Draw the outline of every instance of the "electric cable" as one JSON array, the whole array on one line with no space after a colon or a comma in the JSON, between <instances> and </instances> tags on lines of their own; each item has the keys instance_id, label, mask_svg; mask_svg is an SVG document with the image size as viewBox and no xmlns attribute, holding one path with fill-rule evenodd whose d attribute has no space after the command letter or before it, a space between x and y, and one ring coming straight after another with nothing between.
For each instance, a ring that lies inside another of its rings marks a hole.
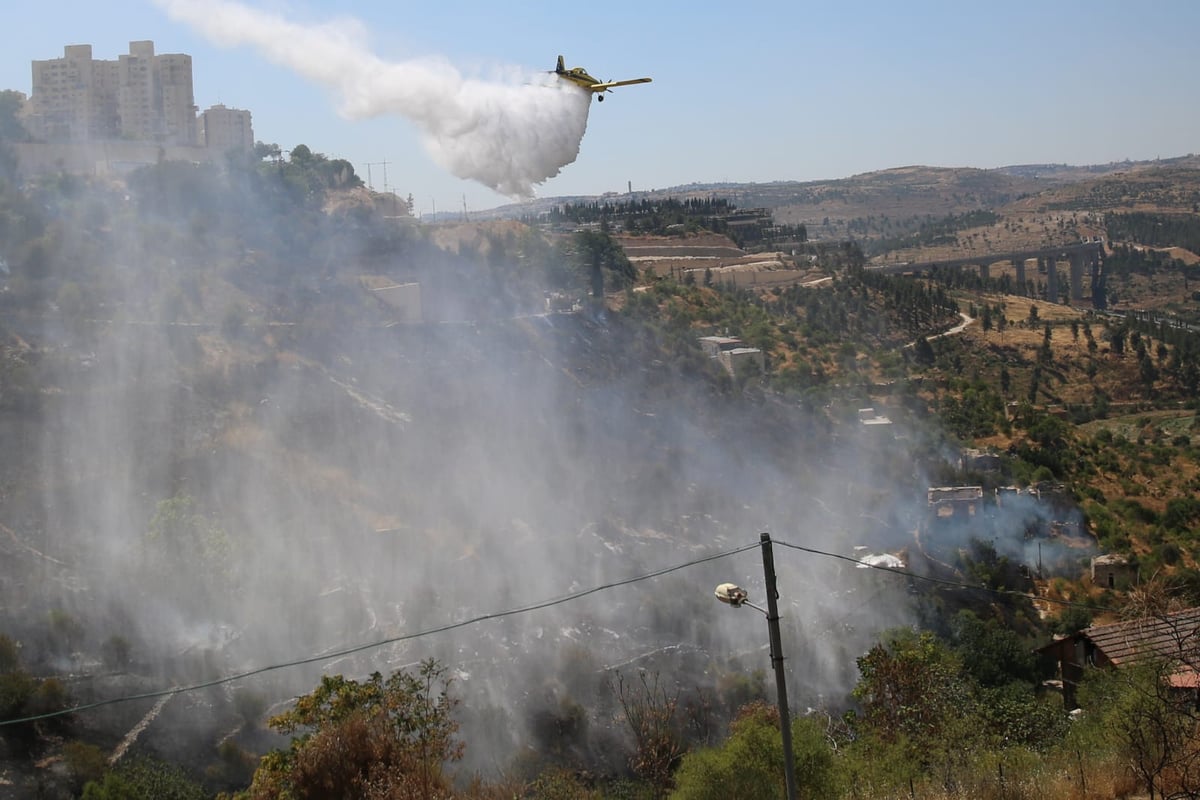
<instances>
[{"instance_id":1,"label":"electric cable","mask_svg":"<svg viewBox=\"0 0 1200 800\"><path fill-rule=\"evenodd\" d=\"M1051 603L1067 607L1107 613L1119 613L1119 609L1116 609L1049 597L1044 597L1010 589L997 589L978 584L972 584L919 574L897 568L863 562L857 558L794 544L778 539L770 540L782 546L811 554L850 562L860 568L865 567L935 584L956 588L975 590L1008 597L1019 597L1035 601Z\"/></svg>"},{"instance_id":2,"label":"electric cable","mask_svg":"<svg viewBox=\"0 0 1200 800\"><path fill-rule=\"evenodd\" d=\"M470 626L486 621L519 615L565 603L607 590L640 582L704 563L721 559L762 547L760 542L752 543L629 578L600 585L551 599L502 611L490 613L432 628L235 673L200 683L105 699L46 713L0 721L0 727L42 720L121 703L188 693L233 682L260 674L346 656L384 646ZM771 539L774 543L804 553L848 562L855 565L952 588L980 591L1004 597L1019 597L1033 601L1038 600L1068 607L1108 613L1118 613L1117 609L1034 595L1015 590L995 589L981 585L923 575L892 567L866 563L854 557L794 544L781 539Z\"/></svg>"},{"instance_id":3,"label":"electric cable","mask_svg":"<svg viewBox=\"0 0 1200 800\"><path fill-rule=\"evenodd\" d=\"M387 645L466 627L482 622L526 613L573 601L600 592L632 584L758 548L760 543L757 542L671 566L633 577L604 584L551 599L507 610L480 615L472 618L428 629L244 671L199 683L106 699L45 713L0 721L0 727L42 720L121 703L188 693L221 685L268 672L346 656Z\"/></svg>"}]
</instances>

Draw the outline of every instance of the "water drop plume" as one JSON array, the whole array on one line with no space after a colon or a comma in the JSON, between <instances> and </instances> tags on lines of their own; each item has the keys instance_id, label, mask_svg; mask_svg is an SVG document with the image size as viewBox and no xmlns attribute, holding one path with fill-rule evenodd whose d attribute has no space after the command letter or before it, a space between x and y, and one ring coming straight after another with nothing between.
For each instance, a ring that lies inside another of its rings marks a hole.
<instances>
[{"instance_id":1,"label":"water drop plume","mask_svg":"<svg viewBox=\"0 0 1200 800\"><path fill-rule=\"evenodd\" d=\"M332 91L338 99L340 114L353 120L398 113L418 125L432 159L458 177L477 181L509 197L532 197L535 186L553 177L577 157L590 110L590 94L548 73L511 69L502 78L484 80L466 77L444 59L428 58L389 62L371 52L363 23L348 17L317 24L302 24L228 0L156 0L172 18L187 24L221 47L253 46L266 58Z\"/></svg>"}]
</instances>

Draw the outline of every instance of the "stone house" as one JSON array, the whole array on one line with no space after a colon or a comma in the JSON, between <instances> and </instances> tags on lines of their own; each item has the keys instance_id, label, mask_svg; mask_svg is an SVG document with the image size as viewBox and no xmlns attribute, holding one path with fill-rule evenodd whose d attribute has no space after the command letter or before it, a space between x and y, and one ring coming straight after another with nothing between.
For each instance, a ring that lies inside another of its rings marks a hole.
<instances>
[{"instance_id":1,"label":"stone house","mask_svg":"<svg viewBox=\"0 0 1200 800\"><path fill-rule=\"evenodd\" d=\"M1094 585L1109 588L1115 588L1136 582L1138 575L1138 568L1135 563L1131 563L1126 556L1117 554L1105 554L1092 558L1091 563L1091 580Z\"/></svg>"},{"instance_id":2,"label":"stone house","mask_svg":"<svg viewBox=\"0 0 1200 800\"><path fill-rule=\"evenodd\" d=\"M758 374L765 372L765 359L761 349L745 347L742 341L736 337L718 336L706 336L699 339L703 352L711 358L716 359L732 377L756 369Z\"/></svg>"},{"instance_id":3,"label":"stone house","mask_svg":"<svg viewBox=\"0 0 1200 800\"><path fill-rule=\"evenodd\" d=\"M1058 661L1065 705L1069 710L1077 707L1076 690L1088 668L1120 668L1154 659L1164 660L1173 666L1167 681L1180 690L1197 689L1200 664L1200 606L1171 613L1105 625L1095 625L1059 638L1037 650L1041 653L1052 656Z\"/></svg>"},{"instance_id":4,"label":"stone house","mask_svg":"<svg viewBox=\"0 0 1200 800\"><path fill-rule=\"evenodd\" d=\"M983 490L982 486L957 486L953 487L930 487L927 491L927 506L930 523L945 523L953 520L962 521L973 518L982 513Z\"/></svg>"}]
</instances>

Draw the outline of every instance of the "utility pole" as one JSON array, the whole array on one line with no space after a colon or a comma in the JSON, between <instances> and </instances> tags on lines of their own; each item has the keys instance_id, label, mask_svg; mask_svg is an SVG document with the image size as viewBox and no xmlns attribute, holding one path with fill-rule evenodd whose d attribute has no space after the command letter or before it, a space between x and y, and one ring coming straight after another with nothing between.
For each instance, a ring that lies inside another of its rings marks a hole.
<instances>
[{"instance_id":1,"label":"utility pole","mask_svg":"<svg viewBox=\"0 0 1200 800\"><path fill-rule=\"evenodd\" d=\"M368 187L372 190L374 189L373 185L371 169L372 166L383 166L383 189L384 193L388 192L387 165L390 163L386 159L380 162L368 162L364 165L368 168Z\"/></svg>"},{"instance_id":2,"label":"utility pole","mask_svg":"<svg viewBox=\"0 0 1200 800\"><path fill-rule=\"evenodd\" d=\"M787 695L777 603L778 595L770 534L763 531L760 537L767 597L767 608L763 608L749 601L747 591L732 583L719 584L714 594L722 602L736 608L745 605L755 609L766 616L769 630L771 659L776 679L778 707L784 756L785 783L788 800L796 800L796 785L792 744L791 717Z\"/></svg>"},{"instance_id":3,"label":"utility pole","mask_svg":"<svg viewBox=\"0 0 1200 800\"><path fill-rule=\"evenodd\" d=\"M775 673L784 759L786 789L788 800L796 800L797 796L792 741L791 721L786 686L777 602L778 596L771 538L769 533L763 532L760 537L767 597L767 617L770 641L771 659Z\"/></svg>"}]
</instances>

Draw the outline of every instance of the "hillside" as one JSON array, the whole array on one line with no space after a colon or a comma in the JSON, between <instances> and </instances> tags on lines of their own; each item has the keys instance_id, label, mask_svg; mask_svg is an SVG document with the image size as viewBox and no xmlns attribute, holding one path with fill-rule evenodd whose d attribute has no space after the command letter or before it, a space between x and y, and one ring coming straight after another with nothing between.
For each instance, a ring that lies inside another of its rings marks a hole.
<instances>
[{"instance_id":1,"label":"hillside","mask_svg":"<svg viewBox=\"0 0 1200 800\"><path fill-rule=\"evenodd\" d=\"M174 762L209 791L246 789L261 755L289 740L262 725L326 676L394 672L433 659L452 673L466 752L459 775L512 780L508 797L560 780L574 792L665 791L689 756L771 723L745 704L767 699L763 626L714 602L711 587L731 580L764 597L759 533L774 537L789 685L806 742L830 761L832 796L905 796L951 775L969 796L983 796L1001 762L1045 796L1068 796L1076 775L1121 794L1113 747L1069 739L1060 698L1045 694L1029 649L1081 617L1117 618L1136 593L1091 582L1090 559L1101 552L1132 557L1153 590L1200 602L1195 398L1200 382L1193 234L1199 171L1187 164L1130 166L1125 172L900 169L818 184L688 188L700 197L717 190L806 226L810 239L776 251L704 229L706 210L647 234L617 218L573 226L507 219L422 225L360 187L331 183L319 154L308 164L156 165L119 184L66 177L22 187L0 182L0 453L0 676L11 689L2 717L39 716L2 732L0 796L76 796L87 778L117 773L97 765L131 731L132 755ZM1014 247L1055 247L1100 236L1104 258L1082 298L1050 300L1043 271L1017 287L1011 265L904 275L871 268L903 260L976 257ZM911 720L871 694L915 664L924 688L910 705L939 723L888 739ZM652 771L645 730L630 726L630 709L656 709L672 744ZM699 339L716 334L762 356L731 368L704 352ZM899 559L899 573L857 568L866 553ZM1054 785L1032 765L1054 763Z\"/></svg>"}]
</instances>

